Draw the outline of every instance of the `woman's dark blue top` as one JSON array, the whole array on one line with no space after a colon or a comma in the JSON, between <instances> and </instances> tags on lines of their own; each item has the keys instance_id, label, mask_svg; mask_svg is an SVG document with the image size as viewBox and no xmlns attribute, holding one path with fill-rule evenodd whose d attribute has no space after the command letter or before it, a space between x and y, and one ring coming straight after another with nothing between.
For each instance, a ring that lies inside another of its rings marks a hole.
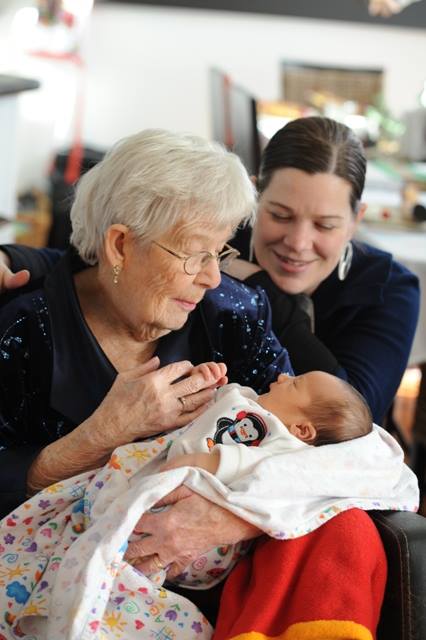
<instances>
[{"instance_id":1,"label":"woman's dark blue top","mask_svg":"<svg viewBox=\"0 0 426 640\"><path fill-rule=\"evenodd\" d=\"M72 273L84 267L80 260L70 252L61 259L44 281L31 285L32 290L18 295L3 306L0 318L0 513L4 515L25 499L26 473L32 461L41 448L71 431L94 412L114 382L117 372L100 347L83 318L74 287ZM226 362L230 381L250 386L260 393L265 391L280 372L292 372L287 352L271 332L271 319L269 303L263 291L255 291L224 275L221 286L207 293L182 329L170 333L159 340L157 351L161 365L186 359L195 364L212 360Z\"/></svg>"}]
</instances>

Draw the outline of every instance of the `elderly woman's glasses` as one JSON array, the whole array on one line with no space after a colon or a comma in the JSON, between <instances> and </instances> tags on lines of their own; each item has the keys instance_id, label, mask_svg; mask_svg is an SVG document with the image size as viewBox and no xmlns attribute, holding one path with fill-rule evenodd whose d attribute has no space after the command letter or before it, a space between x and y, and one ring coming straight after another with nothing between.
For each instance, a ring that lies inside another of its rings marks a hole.
<instances>
[{"instance_id":1,"label":"elderly woman's glasses","mask_svg":"<svg viewBox=\"0 0 426 640\"><path fill-rule=\"evenodd\" d=\"M196 275L202 271L208 265L211 260L216 260L220 269L224 269L236 258L241 254L238 251L226 243L224 249L218 253L212 253L207 251L203 251L187 256L182 256L168 248L153 240L153 243L175 257L183 261L184 272L188 275Z\"/></svg>"}]
</instances>

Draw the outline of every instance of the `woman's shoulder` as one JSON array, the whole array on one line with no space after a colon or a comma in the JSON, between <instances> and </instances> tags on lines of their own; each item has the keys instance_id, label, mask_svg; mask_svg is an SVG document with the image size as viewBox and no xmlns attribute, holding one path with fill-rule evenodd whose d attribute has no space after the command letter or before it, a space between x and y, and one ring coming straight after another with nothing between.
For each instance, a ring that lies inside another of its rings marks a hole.
<instances>
[{"instance_id":1,"label":"woman's shoulder","mask_svg":"<svg viewBox=\"0 0 426 640\"><path fill-rule=\"evenodd\" d=\"M348 282L357 282L364 280L370 283L373 276L375 282L385 284L401 277L406 277L411 278L416 281L416 276L407 268L396 260L394 258L392 254L366 243L357 241L353 243L354 251L352 266L348 278Z\"/></svg>"},{"instance_id":2,"label":"woman's shoulder","mask_svg":"<svg viewBox=\"0 0 426 640\"><path fill-rule=\"evenodd\" d=\"M361 242L355 242L352 264L345 280L340 282L337 273L337 269L325 280L321 284L312 296L315 308L316 324L319 331L325 319L329 323L331 318L336 312L340 313L344 310L344 317L352 317L354 310L369 309L370 314L373 307L382 314L385 310L392 315L397 308L403 304L407 314L413 318L417 317L420 296L418 278L411 271L394 259L391 254L375 247Z\"/></svg>"},{"instance_id":3,"label":"woman's shoulder","mask_svg":"<svg viewBox=\"0 0 426 640\"><path fill-rule=\"evenodd\" d=\"M327 309L344 306L380 304L393 292L397 293L403 287L406 295L416 301L419 295L419 287L418 278L411 271L394 259L390 253L359 241L353 243L353 259L348 275L344 281L338 280L337 269L319 286L313 297L316 309L323 308Z\"/></svg>"},{"instance_id":4,"label":"woman's shoulder","mask_svg":"<svg viewBox=\"0 0 426 640\"><path fill-rule=\"evenodd\" d=\"M259 306L264 304L265 297L262 291L253 289L241 281L226 274L222 274L221 283L217 288L207 292L203 301L203 305L213 308L218 312L230 310L238 314L245 311L245 314L252 312L257 314Z\"/></svg>"}]
</instances>

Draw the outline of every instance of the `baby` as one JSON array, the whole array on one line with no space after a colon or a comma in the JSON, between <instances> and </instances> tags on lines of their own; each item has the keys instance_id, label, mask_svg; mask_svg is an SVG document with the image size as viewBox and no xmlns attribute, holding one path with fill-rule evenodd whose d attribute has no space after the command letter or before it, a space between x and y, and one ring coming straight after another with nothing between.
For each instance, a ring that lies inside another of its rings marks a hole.
<instances>
[{"instance_id":1,"label":"baby","mask_svg":"<svg viewBox=\"0 0 426 640\"><path fill-rule=\"evenodd\" d=\"M224 411L235 403L235 394L239 392L243 403L245 398L250 399L250 409L246 416L224 416L218 422L210 437L206 436L206 441L201 451L192 451L187 440L187 433L170 449L169 460L181 449L183 454L165 466L165 470L185 465L200 467L212 473L216 473L220 460L220 449L214 445L236 443L248 446L259 446L269 434L268 423L271 414L282 423L279 427L307 444L317 446L345 441L366 435L372 430L372 418L370 410L364 398L347 382L321 371L314 371L293 377L280 373L276 382L272 383L268 393L258 395L251 389L233 383L217 390L215 403L226 396L226 401L221 403ZM194 372L202 372L206 380L223 380L226 373L226 366L222 363L204 363L194 368ZM209 422L210 415L208 411L190 425L197 439L201 438L200 429L206 425L210 431L213 425ZM252 405L254 400L259 406L261 415L257 416ZM206 442L210 453L203 452Z\"/></svg>"},{"instance_id":2,"label":"baby","mask_svg":"<svg viewBox=\"0 0 426 640\"><path fill-rule=\"evenodd\" d=\"M169 449L168 462L159 470L163 471L185 466L201 468L213 474L226 485L253 473L255 466L268 457L305 447L309 445L318 446L346 441L368 434L372 429L372 419L370 411L363 397L348 383L322 371L315 371L293 377L280 373L276 382L272 383L268 393L257 395L252 389L235 384L227 384L217 389L214 401L204 413L191 423ZM228 573L247 545L216 548L203 557L203 562L194 565L175 580L178 585L194 588L208 588L216 580ZM204 363L194 368L193 373L201 372L207 381L214 385L226 381L226 366L222 363ZM130 544L126 556L131 564L138 567L137 546ZM155 581L164 581L165 572L150 577ZM134 533L142 532L137 524Z\"/></svg>"}]
</instances>

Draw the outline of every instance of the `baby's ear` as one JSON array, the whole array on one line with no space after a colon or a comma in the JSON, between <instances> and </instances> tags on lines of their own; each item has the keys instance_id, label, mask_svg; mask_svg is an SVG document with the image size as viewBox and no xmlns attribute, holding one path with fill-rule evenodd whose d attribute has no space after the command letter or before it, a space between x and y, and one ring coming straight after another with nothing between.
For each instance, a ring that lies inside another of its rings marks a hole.
<instances>
[{"instance_id":1,"label":"baby's ear","mask_svg":"<svg viewBox=\"0 0 426 640\"><path fill-rule=\"evenodd\" d=\"M316 439L317 433L316 429L312 423L307 421L300 423L294 423L289 426L288 429L290 433L299 439L308 444L313 444Z\"/></svg>"}]
</instances>

